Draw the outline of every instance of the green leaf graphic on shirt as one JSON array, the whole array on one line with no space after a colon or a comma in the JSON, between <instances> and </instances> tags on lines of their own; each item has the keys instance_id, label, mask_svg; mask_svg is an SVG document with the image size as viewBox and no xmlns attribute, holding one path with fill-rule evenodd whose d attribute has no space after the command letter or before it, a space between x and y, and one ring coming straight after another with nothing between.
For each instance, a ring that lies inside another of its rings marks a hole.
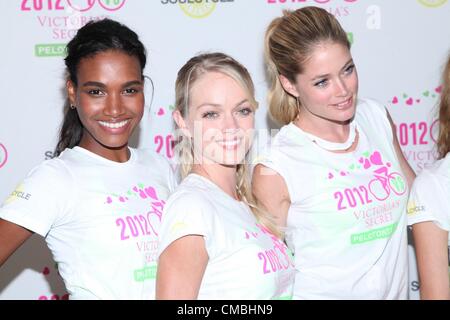
<instances>
[{"instance_id":1,"label":"green leaf graphic on shirt","mask_svg":"<svg viewBox=\"0 0 450 320\"><path fill-rule=\"evenodd\" d=\"M396 192L400 193L404 191L405 189L405 183L402 177L398 176L395 178L391 179L391 185L395 190Z\"/></svg>"}]
</instances>

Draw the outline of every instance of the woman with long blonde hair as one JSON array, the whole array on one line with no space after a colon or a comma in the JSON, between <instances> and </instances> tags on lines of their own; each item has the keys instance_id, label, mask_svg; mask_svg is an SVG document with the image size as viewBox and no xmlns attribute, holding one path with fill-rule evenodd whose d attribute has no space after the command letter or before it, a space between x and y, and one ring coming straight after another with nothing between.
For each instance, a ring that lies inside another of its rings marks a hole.
<instances>
[{"instance_id":1,"label":"woman with long blonde hair","mask_svg":"<svg viewBox=\"0 0 450 320\"><path fill-rule=\"evenodd\" d=\"M421 299L450 299L449 263L450 229L450 57L449 55L442 76L443 88L439 105L439 134L437 144L439 158L432 166L423 170L414 182L410 196L408 208L408 224L412 225L413 234L419 273Z\"/></svg>"},{"instance_id":2,"label":"woman with long blonde hair","mask_svg":"<svg viewBox=\"0 0 450 320\"><path fill-rule=\"evenodd\" d=\"M222 53L209 53L193 57L180 69L176 82L176 109L173 115L181 136L178 149L183 181L168 200L164 211L160 236L159 259L156 290L158 299L276 299L289 298L292 292L293 266L290 255L284 243L277 237L279 233L268 214L258 209L253 198L249 182L248 164L246 158L251 145L254 126L254 116L257 106L254 96L254 87L247 69L232 58Z\"/></svg>"}]
</instances>

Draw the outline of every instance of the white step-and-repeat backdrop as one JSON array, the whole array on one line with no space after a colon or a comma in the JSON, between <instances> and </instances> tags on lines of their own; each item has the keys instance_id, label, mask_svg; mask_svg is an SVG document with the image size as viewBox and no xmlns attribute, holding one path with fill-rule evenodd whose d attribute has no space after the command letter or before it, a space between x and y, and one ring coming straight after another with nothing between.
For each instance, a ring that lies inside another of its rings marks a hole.
<instances>
[{"instance_id":1,"label":"white step-and-repeat backdrop","mask_svg":"<svg viewBox=\"0 0 450 320\"><path fill-rule=\"evenodd\" d=\"M266 25L286 8L293 9L310 5L320 6L336 16L348 33L353 45L352 50L360 79L360 96L374 98L385 104L393 116L403 152L417 173L435 161L434 146L437 131L435 107L441 90L440 74L450 46L450 0L162 0L0 0L0 97L0 201L4 200L32 167L52 156L63 114L64 96L64 46L80 27L90 20L111 17L128 25L138 33L148 50L149 63L144 73L153 79L155 89L153 98L150 84L147 88L147 112L133 141L134 146L149 147L173 161L171 113L174 101L174 83L178 69L193 55L202 51L222 51L233 56L247 66L254 79L261 108L257 114L257 128L263 132L275 128L267 116L266 97L267 86L264 78L263 39ZM33 235L0 269L0 299L67 299L67 295L54 263L43 239ZM413 248L410 245L410 299L417 299L419 287Z\"/></svg>"}]
</instances>

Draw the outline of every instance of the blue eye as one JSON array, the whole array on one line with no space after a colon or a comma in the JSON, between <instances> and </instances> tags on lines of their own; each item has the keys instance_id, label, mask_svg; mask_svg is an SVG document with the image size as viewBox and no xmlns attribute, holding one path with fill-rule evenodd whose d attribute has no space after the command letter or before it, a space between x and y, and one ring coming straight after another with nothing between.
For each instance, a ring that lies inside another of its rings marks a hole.
<instances>
[{"instance_id":1,"label":"blue eye","mask_svg":"<svg viewBox=\"0 0 450 320\"><path fill-rule=\"evenodd\" d=\"M328 80L327 79L323 79L325 80L322 80L314 84L314 86L320 87L324 87L328 84Z\"/></svg>"},{"instance_id":2,"label":"blue eye","mask_svg":"<svg viewBox=\"0 0 450 320\"><path fill-rule=\"evenodd\" d=\"M251 108L247 107L246 107L242 109L241 109L238 111L241 115L246 116L247 116L253 113L253 110Z\"/></svg>"},{"instance_id":3,"label":"blue eye","mask_svg":"<svg viewBox=\"0 0 450 320\"><path fill-rule=\"evenodd\" d=\"M210 119L214 119L218 117L218 113L216 112L209 111L207 112L206 112L202 114L202 118Z\"/></svg>"},{"instance_id":4,"label":"blue eye","mask_svg":"<svg viewBox=\"0 0 450 320\"><path fill-rule=\"evenodd\" d=\"M349 65L345 70L344 73L347 74L351 74L354 70L355 66L352 64L353 65Z\"/></svg>"}]
</instances>

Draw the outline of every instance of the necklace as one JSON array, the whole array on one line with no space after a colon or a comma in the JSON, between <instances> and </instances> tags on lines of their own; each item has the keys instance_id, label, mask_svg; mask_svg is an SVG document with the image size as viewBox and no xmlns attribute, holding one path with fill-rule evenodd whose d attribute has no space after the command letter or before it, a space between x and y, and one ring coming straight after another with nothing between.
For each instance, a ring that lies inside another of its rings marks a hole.
<instances>
[{"instance_id":1,"label":"necklace","mask_svg":"<svg viewBox=\"0 0 450 320\"><path fill-rule=\"evenodd\" d=\"M320 138L312 134L305 132L302 130L306 136L319 146L324 149L331 151L340 151L349 149L353 144L355 140L356 136L356 124L353 120L350 124L349 131L349 135L346 141L341 143L331 142Z\"/></svg>"}]
</instances>

